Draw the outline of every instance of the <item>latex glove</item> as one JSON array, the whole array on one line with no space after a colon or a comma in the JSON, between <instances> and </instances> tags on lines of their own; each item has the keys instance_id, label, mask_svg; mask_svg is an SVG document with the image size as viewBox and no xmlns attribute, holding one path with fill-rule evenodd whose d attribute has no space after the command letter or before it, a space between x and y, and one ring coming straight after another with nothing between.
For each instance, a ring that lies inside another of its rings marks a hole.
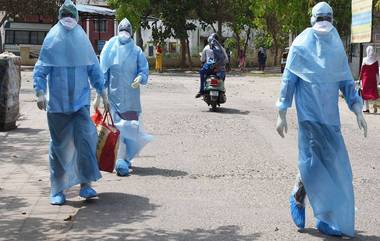
<instances>
[{"instance_id":1,"label":"latex glove","mask_svg":"<svg viewBox=\"0 0 380 241\"><path fill-rule=\"evenodd\" d=\"M364 134L364 137L367 137L367 130L368 132L367 124L366 122L363 114L361 105L357 103L353 105L352 109L355 114L357 118L357 122L360 130L363 130Z\"/></svg>"},{"instance_id":2,"label":"latex glove","mask_svg":"<svg viewBox=\"0 0 380 241\"><path fill-rule=\"evenodd\" d=\"M279 111L279 113L277 121L276 129L279 135L283 138L285 137L284 132L284 130L286 134L288 130L288 127L286 119L286 110L282 111Z\"/></svg>"},{"instance_id":3,"label":"latex glove","mask_svg":"<svg viewBox=\"0 0 380 241\"><path fill-rule=\"evenodd\" d=\"M110 111L110 106L107 94L108 93L104 90L102 93L102 97L104 109L107 113L108 112Z\"/></svg>"},{"instance_id":4,"label":"latex glove","mask_svg":"<svg viewBox=\"0 0 380 241\"><path fill-rule=\"evenodd\" d=\"M142 78L141 76L137 76L134 80L132 84L131 83L131 87L135 89L138 88L139 88Z\"/></svg>"},{"instance_id":5,"label":"latex glove","mask_svg":"<svg viewBox=\"0 0 380 241\"><path fill-rule=\"evenodd\" d=\"M40 110L46 110L47 101L46 99L46 95L42 92L38 92L37 95L37 105Z\"/></svg>"}]
</instances>

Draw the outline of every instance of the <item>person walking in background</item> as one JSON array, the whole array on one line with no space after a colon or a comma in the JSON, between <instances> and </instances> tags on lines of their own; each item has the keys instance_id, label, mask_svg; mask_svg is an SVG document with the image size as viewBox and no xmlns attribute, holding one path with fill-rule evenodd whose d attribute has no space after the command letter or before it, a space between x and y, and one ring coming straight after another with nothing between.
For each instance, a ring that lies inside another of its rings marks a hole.
<instances>
[{"instance_id":1,"label":"person walking in background","mask_svg":"<svg viewBox=\"0 0 380 241\"><path fill-rule=\"evenodd\" d=\"M105 86L108 90L111 114L116 126L120 130L119 144L115 169L118 176L128 176L132 163L133 158L140 152L145 145L151 141L152 137L144 132L142 125L141 116L142 111L140 97L140 85L147 84L149 72L149 67L148 62L141 48L137 46L132 38L132 26L126 17L120 23L118 27L118 35L112 38L107 42L100 55L100 65L105 77ZM94 108L97 109L101 98L98 94L94 102Z\"/></svg>"},{"instance_id":2,"label":"person walking in background","mask_svg":"<svg viewBox=\"0 0 380 241\"><path fill-rule=\"evenodd\" d=\"M378 88L377 88L380 83L379 74L379 66L373 46L368 46L366 50L368 56L364 58L363 61L360 73L360 78L362 85L362 97L364 101L365 105L363 112L365 113L369 113L369 105L371 101L373 104L373 108L375 113L377 113L377 105L375 101L379 98L378 92Z\"/></svg>"},{"instance_id":3,"label":"person walking in background","mask_svg":"<svg viewBox=\"0 0 380 241\"><path fill-rule=\"evenodd\" d=\"M156 48L156 62L155 67L156 71L161 73L162 71L163 73L163 53L160 43L157 43Z\"/></svg>"},{"instance_id":4,"label":"person walking in background","mask_svg":"<svg viewBox=\"0 0 380 241\"><path fill-rule=\"evenodd\" d=\"M90 183L101 178L96 157L97 134L96 129L90 117L90 90L89 81L103 99L106 110L108 106L107 94L104 90L104 77L101 71L98 60L91 44L84 30L77 24L79 17L76 7L71 0L66 0L59 10L59 21L48 33L43 43L38 61L35 66L33 75L35 92L38 98L37 103L39 109L47 111L47 117L51 138L49 149L50 179L51 183L50 203L54 205L62 205L65 201L64 190L78 184L82 185L79 194L82 198L91 198L97 195L96 191L90 187Z\"/></svg>"},{"instance_id":5,"label":"person walking in background","mask_svg":"<svg viewBox=\"0 0 380 241\"><path fill-rule=\"evenodd\" d=\"M245 69L245 64L246 66L245 59L245 55L243 50L241 49L239 52L239 61L238 66L239 64L240 71L244 71Z\"/></svg>"},{"instance_id":6,"label":"person walking in background","mask_svg":"<svg viewBox=\"0 0 380 241\"><path fill-rule=\"evenodd\" d=\"M265 50L263 47L260 47L258 53L258 54L259 70L261 71L265 71L266 57L267 59L266 55Z\"/></svg>"}]
</instances>

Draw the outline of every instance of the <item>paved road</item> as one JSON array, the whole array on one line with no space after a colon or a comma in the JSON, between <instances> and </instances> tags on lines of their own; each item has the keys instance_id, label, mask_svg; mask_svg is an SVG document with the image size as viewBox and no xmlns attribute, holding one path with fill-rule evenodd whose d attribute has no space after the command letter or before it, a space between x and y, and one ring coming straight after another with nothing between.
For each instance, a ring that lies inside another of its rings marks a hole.
<instances>
[{"instance_id":1,"label":"paved road","mask_svg":"<svg viewBox=\"0 0 380 241\"><path fill-rule=\"evenodd\" d=\"M133 176L124 178L104 172L102 180L93 185L100 195L97 200L86 202L78 198L78 186L69 190L67 205L60 207L49 205L49 180L47 158L47 150L49 138L45 113L38 111L33 100L31 72L22 72L23 80L21 95L21 116L18 129L8 133L0 133L0 240L211 240L216 241L231 240L330 240L315 231L311 210L307 210L307 227L304 233L298 233L289 219L288 198L297 170L297 129L294 109L289 112L290 129L286 139L279 138L274 131L276 116L274 104L278 94L280 77L275 75L268 76L260 75L241 77L231 77L227 79L228 101L218 113L211 113L203 101L193 99L198 85L196 76L151 75L150 85L143 90L144 125L146 130L155 136L155 141L147 146L135 162L136 169ZM370 130L368 139L363 139L354 118L342 101L342 128L353 165L357 212L357 240L380 241L380 161L378 156L380 144L380 115L367 115Z\"/></svg>"}]
</instances>

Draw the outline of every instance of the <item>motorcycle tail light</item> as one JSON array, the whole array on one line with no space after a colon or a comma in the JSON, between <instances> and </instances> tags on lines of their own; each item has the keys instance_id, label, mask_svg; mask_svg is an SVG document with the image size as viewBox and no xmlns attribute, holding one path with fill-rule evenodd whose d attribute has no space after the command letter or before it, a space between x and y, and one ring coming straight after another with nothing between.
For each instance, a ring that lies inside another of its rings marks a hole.
<instances>
[{"instance_id":1,"label":"motorcycle tail light","mask_svg":"<svg viewBox=\"0 0 380 241\"><path fill-rule=\"evenodd\" d=\"M213 86L218 86L219 82L217 79L211 79L211 81L210 85Z\"/></svg>"}]
</instances>

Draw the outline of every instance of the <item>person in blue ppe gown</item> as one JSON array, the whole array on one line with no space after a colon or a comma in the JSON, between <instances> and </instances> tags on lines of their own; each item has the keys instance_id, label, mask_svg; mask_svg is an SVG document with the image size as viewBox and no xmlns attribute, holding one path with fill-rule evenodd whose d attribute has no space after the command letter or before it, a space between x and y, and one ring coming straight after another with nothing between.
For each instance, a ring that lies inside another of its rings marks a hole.
<instances>
[{"instance_id":1,"label":"person in blue ppe gown","mask_svg":"<svg viewBox=\"0 0 380 241\"><path fill-rule=\"evenodd\" d=\"M118 26L118 35L110 39L103 48L100 58L100 65L105 77L105 86L108 90L111 113L116 127L120 130L120 135L116 166L115 169L118 176L128 176L131 168L131 162L144 146L151 141L152 137L144 132L142 125L141 118L140 85L147 84L149 72L149 66L146 58L140 47L137 46L132 38L132 27L130 23L127 19L123 19ZM100 96L98 95L94 102L94 108L97 109L100 101Z\"/></svg>"},{"instance_id":2,"label":"person in blue ppe gown","mask_svg":"<svg viewBox=\"0 0 380 241\"><path fill-rule=\"evenodd\" d=\"M83 29L77 24L78 14L76 7L70 0L66 0L59 10L59 21L48 33L43 43L38 61L35 66L33 76L38 108L47 111L47 117L51 138L49 149L49 154L51 189L50 202L54 205L64 204L65 200L64 190L80 183L81 187L79 195L84 198L91 198L97 195L95 190L91 188L90 183L101 178L96 157L97 131L91 119L89 110L90 102L90 83L103 98L104 103L108 103L106 93L104 89L104 77L92 46Z\"/></svg>"},{"instance_id":3,"label":"person in blue ppe gown","mask_svg":"<svg viewBox=\"0 0 380 241\"><path fill-rule=\"evenodd\" d=\"M367 125L362 113L362 100L358 95L350 69L345 51L338 32L332 24L333 18L333 10L326 2L320 2L312 8L311 28L307 28L296 38L291 46L282 80L280 96L277 105L279 112L277 124L277 131L283 137L287 129L286 114L287 110L292 104L293 95L295 98L297 111L299 131L299 160L298 164L300 173L297 184L290 197L291 213L294 223L302 230L305 225L305 208L304 203L305 195L309 200L316 219L316 227L321 233L334 236L354 236L355 211L352 172L350 162L341 131L338 102L339 98L339 91L341 91L350 110L356 114L358 125L367 135Z\"/></svg>"}]
</instances>

